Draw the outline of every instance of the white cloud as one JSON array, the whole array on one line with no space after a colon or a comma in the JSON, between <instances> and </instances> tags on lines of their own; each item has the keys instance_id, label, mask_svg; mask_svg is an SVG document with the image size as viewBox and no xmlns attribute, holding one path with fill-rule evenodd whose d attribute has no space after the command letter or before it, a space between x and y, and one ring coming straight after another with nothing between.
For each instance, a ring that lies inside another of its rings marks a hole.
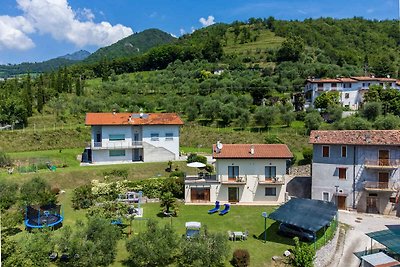
<instances>
[{"instance_id":1,"label":"white cloud","mask_svg":"<svg viewBox=\"0 0 400 267\"><path fill-rule=\"evenodd\" d=\"M195 27L194 28L192 25L191 30L192 33L196 30Z\"/></svg>"},{"instance_id":2,"label":"white cloud","mask_svg":"<svg viewBox=\"0 0 400 267\"><path fill-rule=\"evenodd\" d=\"M28 35L29 34L35 32L42 34L50 34L54 39L62 41L67 41L72 43L79 47L88 45L101 46L109 45L133 33L133 30L129 27L124 26L120 24L112 25L108 22L104 21L96 24L93 20L96 17L90 9L84 8L73 11L67 0L16 0L19 9L23 11L23 15L14 17L6 16L0 16L0 48L4 47L12 49L29 49L35 45Z\"/></svg>"},{"instance_id":3,"label":"white cloud","mask_svg":"<svg viewBox=\"0 0 400 267\"><path fill-rule=\"evenodd\" d=\"M13 49L20 50L25 50L35 47L33 41L26 35L35 31L29 21L27 21L24 17L20 16L13 17L7 16L0 16L0 49L3 48Z\"/></svg>"},{"instance_id":4,"label":"white cloud","mask_svg":"<svg viewBox=\"0 0 400 267\"><path fill-rule=\"evenodd\" d=\"M88 21L80 21L66 0L17 0L19 7L24 13L25 16L40 33L45 34L51 34L56 40L66 40L80 47L87 45L93 45L102 46L109 45L133 33L132 29L119 24L113 26L108 22L95 23L91 20L94 16L90 9L82 9Z\"/></svg>"},{"instance_id":5,"label":"white cloud","mask_svg":"<svg viewBox=\"0 0 400 267\"><path fill-rule=\"evenodd\" d=\"M95 17L95 16L91 9L85 8L81 9L79 9L75 12L76 18L81 18L85 20L92 21Z\"/></svg>"},{"instance_id":6,"label":"white cloud","mask_svg":"<svg viewBox=\"0 0 400 267\"><path fill-rule=\"evenodd\" d=\"M182 27L180 30L180 34L182 35L186 34L186 32Z\"/></svg>"},{"instance_id":7,"label":"white cloud","mask_svg":"<svg viewBox=\"0 0 400 267\"><path fill-rule=\"evenodd\" d=\"M199 19L199 21L203 26L204 27L210 26L211 25L215 23L214 19L215 19L214 17L210 15L207 19L203 18L203 17Z\"/></svg>"}]
</instances>

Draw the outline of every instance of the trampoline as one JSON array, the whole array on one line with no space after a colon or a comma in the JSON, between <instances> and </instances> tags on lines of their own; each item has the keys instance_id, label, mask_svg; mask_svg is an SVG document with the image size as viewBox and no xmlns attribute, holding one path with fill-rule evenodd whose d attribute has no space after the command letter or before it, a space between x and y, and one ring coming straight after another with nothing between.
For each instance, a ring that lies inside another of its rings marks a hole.
<instances>
[{"instance_id":1,"label":"trampoline","mask_svg":"<svg viewBox=\"0 0 400 267\"><path fill-rule=\"evenodd\" d=\"M37 207L28 206L26 210L26 214L24 223L28 230L34 228L55 227L59 227L62 225L63 217L60 211L60 205L49 205L45 206Z\"/></svg>"}]
</instances>

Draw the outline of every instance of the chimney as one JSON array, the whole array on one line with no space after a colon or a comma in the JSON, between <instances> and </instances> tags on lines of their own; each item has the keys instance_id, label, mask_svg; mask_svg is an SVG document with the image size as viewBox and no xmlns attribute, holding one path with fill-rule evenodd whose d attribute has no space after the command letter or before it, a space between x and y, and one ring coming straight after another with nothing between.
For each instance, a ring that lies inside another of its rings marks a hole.
<instances>
[{"instance_id":1,"label":"chimney","mask_svg":"<svg viewBox=\"0 0 400 267\"><path fill-rule=\"evenodd\" d=\"M255 151L254 149L254 145L251 145L250 150L250 154L253 155L254 155Z\"/></svg>"},{"instance_id":2,"label":"chimney","mask_svg":"<svg viewBox=\"0 0 400 267\"><path fill-rule=\"evenodd\" d=\"M216 152L217 154L221 152L223 146L221 142L219 141L217 141L216 148Z\"/></svg>"},{"instance_id":3,"label":"chimney","mask_svg":"<svg viewBox=\"0 0 400 267\"><path fill-rule=\"evenodd\" d=\"M117 114L116 113L116 109L113 109L112 112L113 115Z\"/></svg>"},{"instance_id":4,"label":"chimney","mask_svg":"<svg viewBox=\"0 0 400 267\"><path fill-rule=\"evenodd\" d=\"M131 123L132 117L133 116L129 115L128 122Z\"/></svg>"}]
</instances>

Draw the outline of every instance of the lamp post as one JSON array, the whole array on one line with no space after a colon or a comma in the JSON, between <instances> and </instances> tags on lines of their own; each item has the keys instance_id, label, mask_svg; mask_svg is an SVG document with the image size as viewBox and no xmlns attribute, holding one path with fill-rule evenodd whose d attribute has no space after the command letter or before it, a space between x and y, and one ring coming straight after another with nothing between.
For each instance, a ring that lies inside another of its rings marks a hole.
<instances>
[{"instance_id":1,"label":"lamp post","mask_svg":"<svg viewBox=\"0 0 400 267\"><path fill-rule=\"evenodd\" d=\"M267 231L266 223L268 215L267 212L262 212L262 217L264 217L264 244L266 241L266 229Z\"/></svg>"}]
</instances>

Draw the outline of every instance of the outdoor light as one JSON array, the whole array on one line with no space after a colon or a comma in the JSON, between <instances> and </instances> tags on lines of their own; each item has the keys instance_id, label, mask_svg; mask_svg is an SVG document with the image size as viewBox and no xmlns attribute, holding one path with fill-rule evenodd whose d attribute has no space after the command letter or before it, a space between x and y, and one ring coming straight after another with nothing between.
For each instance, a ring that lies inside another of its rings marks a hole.
<instances>
[{"instance_id":1,"label":"outdoor light","mask_svg":"<svg viewBox=\"0 0 400 267\"><path fill-rule=\"evenodd\" d=\"M266 229L267 231L266 223L268 215L267 212L262 212L262 217L264 217L264 244L266 241Z\"/></svg>"}]
</instances>

